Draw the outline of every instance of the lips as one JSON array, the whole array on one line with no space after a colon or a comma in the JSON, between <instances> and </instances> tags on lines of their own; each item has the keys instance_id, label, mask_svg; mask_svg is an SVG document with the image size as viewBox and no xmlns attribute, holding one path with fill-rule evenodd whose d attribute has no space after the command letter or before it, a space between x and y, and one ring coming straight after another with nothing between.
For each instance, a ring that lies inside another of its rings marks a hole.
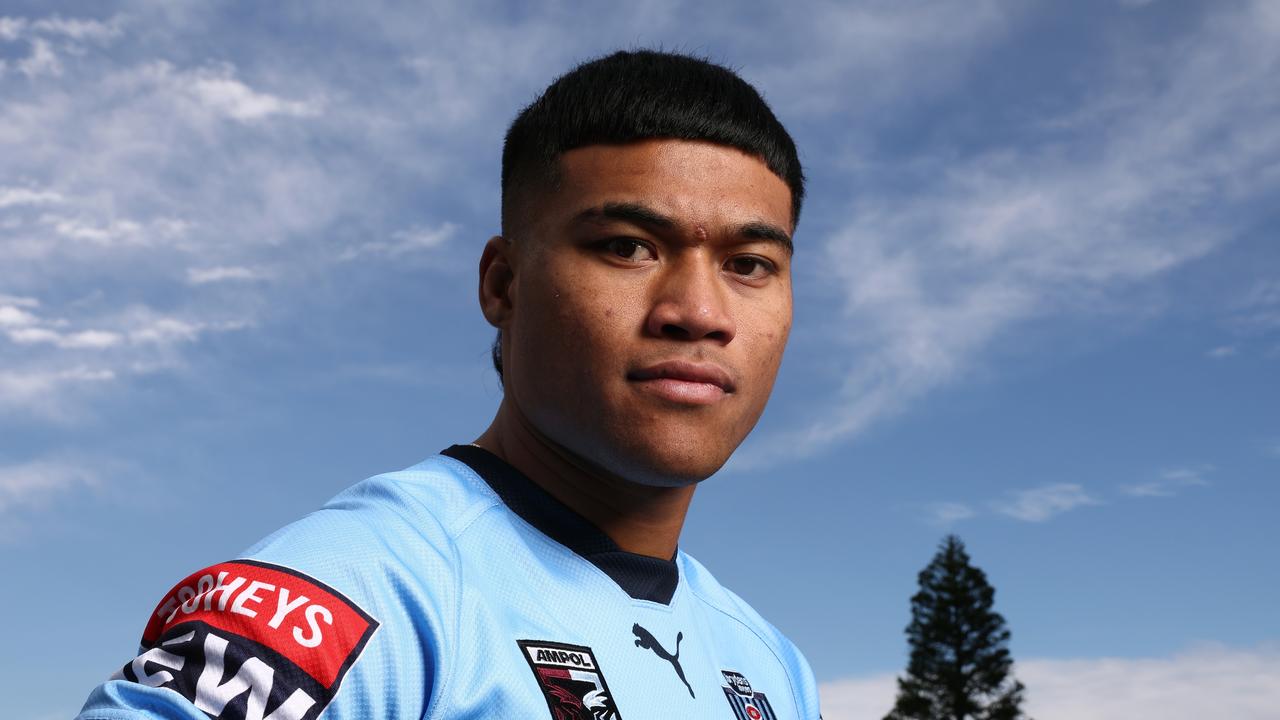
<instances>
[{"instance_id":1,"label":"lips","mask_svg":"<svg viewBox=\"0 0 1280 720\"><path fill-rule=\"evenodd\" d=\"M641 387L657 394L665 399L682 404L710 404L735 391L735 385L729 373L720 366L713 364L677 360L661 362L630 372L627 377Z\"/></svg>"}]
</instances>

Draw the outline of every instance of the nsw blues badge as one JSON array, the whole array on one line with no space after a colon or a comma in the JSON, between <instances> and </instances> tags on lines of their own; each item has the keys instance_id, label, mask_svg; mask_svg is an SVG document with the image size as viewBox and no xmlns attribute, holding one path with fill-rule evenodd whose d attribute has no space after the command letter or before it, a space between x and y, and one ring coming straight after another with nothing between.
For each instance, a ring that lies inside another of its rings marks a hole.
<instances>
[{"instance_id":1,"label":"nsw blues badge","mask_svg":"<svg viewBox=\"0 0 1280 720\"><path fill-rule=\"evenodd\" d=\"M776 720L776 716L773 711L767 698L763 692L754 691L746 677L742 674L734 671L721 670L727 684L721 687L738 720Z\"/></svg>"}]
</instances>

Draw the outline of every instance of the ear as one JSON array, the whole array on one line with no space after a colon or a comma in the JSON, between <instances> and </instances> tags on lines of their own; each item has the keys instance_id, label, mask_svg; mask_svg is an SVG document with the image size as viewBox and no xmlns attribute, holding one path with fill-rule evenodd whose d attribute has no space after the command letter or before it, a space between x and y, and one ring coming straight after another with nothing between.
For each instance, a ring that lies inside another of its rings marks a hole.
<instances>
[{"instance_id":1,"label":"ear","mask_svg":"<svg viewBox=\"0 0 1280 720\"><path fill-rule=\"evenodd\" d=\"M479 300L482 312L488 322L496 328L503 329L509 320L512 309L511 291L514 279L514 248L508 240L501 236L493 236L486 244L479 263Z\"/></svg>"}]
</instances>

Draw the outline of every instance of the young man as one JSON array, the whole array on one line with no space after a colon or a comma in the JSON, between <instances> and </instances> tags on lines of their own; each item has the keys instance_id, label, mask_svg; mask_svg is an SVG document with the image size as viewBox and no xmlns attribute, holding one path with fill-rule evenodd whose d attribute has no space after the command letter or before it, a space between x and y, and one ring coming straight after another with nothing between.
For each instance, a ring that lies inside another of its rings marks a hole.
<instances>
[{"instance_id":1,"label":"young man","mask_svg":"<svg viewBox=\"0 0 1280 720\"><path fill-rule=\"evenodd\" d=\"M238 559L194 573L162 598L145 630L140 654L91 695L82 718L465 718L814 720L818 715L816 688L806 662L786 639L676 546L695 485L718 470L754 426L770 392L791 324L790 245L803 194L803 178L793 142L755 90L730 71L695 58L654 52L616 53L581 66L554 82L510 127L503 151L503 234L488 241L480 261L479 298L484 317L500 331L493 358L504 383L504 399L491 426L471 445L454 446L412 468L360 482L314 513L270 536Z\"/></svg>"}]
</instances>

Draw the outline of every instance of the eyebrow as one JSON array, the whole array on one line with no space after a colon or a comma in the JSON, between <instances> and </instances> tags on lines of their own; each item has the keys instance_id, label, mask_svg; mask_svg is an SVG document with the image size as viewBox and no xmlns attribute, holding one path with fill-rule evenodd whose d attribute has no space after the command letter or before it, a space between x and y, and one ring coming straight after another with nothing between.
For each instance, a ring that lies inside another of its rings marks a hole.
<instances>
[{"instance_id":1,"label":"eyebrow","mask_svg":"<svg viewBox=\"0 0 1280 720\"><path fill-rule=\"evenodd\" d=\"M598 207L586 208L575 217L576 221L587 221L605 219L619 220L650 228L663 230L675 228L679 223L673 218L642 204L629 202L608 202ZM763 221L751 221L737 227L736 234L748 239L768 241L782 246L789 256L793 254L793 243L789 234L777 226Z\"/></svg>"},{"instance_id":2,"label":"eyebrow","mask_svg":"<svg viewBox=\"0 0 1280 720\"><path fill-rule=\"evenodd\" d=\"M790 236L782 229L774 225L759 221L755 221L744 224L738 228L739 234L750 239L770 241L781 245L790 257L793 253L793 242Z\"/></svg>"},{"instance_id":3,"label":"eyebrow","mask_svg":"<svg viewBox=\"0 0 1280 720\"><path fill-rule=\"evenodd\" d=\"M660 229L667 229L674 228L677 224L674 219L639 203L619 202L607 202L601 206L589 208L578 214L577 220L611 219L624 221Z\"/></svg>"}]
</instances>

